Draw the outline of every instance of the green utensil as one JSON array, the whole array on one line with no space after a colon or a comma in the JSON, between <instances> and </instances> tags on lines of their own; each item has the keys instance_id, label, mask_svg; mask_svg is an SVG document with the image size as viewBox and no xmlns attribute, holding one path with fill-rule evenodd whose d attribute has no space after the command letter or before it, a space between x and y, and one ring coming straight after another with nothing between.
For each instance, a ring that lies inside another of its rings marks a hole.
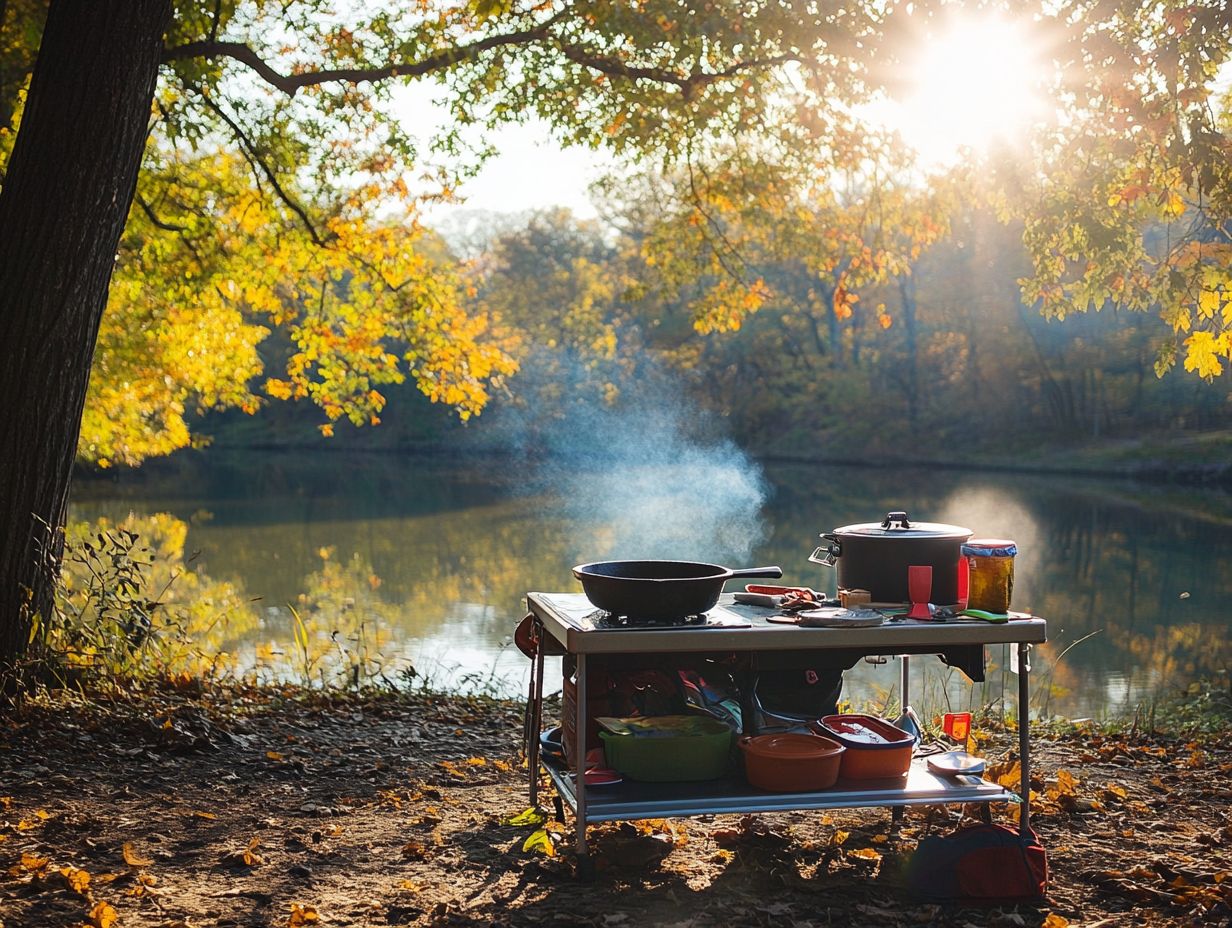
<instances>
[{"instance_id":1,"label":"green utensil","mask_svg":"<svg viewBox=\"0 0 1232 928\"><path fill-rule=\"evenodd\" d=\"M1009 619L1008 613L995 613L977 609L967 609L960 613L961 616L974 618L993 623L1006 623Z\"/></svg>"}]
</instances>

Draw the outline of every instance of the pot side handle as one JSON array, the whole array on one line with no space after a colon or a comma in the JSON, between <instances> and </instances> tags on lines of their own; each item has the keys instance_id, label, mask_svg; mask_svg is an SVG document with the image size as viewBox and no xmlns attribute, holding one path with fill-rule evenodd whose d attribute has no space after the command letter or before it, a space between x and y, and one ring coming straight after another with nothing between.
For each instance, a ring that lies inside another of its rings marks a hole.
<instances>
[{"instance_id":1,"label":"pot side handle","mask_svg":"<svg viewBox=\"0 0 1232 928\"><path fill-rule=\"evenodd\" d=\"M832 568L836 567L836 559L842 555L841 544L836 535L827 533L820 536L822 538L831 542L828 546L818 546L808 558L808 561Z\"/></svg>"}]
</instances>

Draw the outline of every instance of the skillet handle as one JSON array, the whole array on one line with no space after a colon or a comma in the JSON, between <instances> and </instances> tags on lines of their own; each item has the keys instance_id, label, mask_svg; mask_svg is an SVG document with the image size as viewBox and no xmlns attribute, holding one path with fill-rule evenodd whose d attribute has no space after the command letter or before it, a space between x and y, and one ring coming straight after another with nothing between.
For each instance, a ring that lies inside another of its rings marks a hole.
<instances>
[{"instance_id":1,"label":"skillet handle","mask_svg":"<svg viewBox=\"0 0 1232 928\"><path fill-rule=\"evenodd\" d=\"M737 569L730 571L728 576L732 578L770 578L777 579L783 577L783 570L778 566Z\"/></svg>"}]
</instances>

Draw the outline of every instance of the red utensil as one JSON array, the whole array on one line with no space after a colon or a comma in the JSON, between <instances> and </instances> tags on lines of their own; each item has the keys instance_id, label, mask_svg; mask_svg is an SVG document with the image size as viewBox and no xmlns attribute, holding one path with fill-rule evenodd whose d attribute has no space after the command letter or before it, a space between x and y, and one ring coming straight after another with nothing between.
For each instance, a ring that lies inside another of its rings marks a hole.
<instances>
[{"instance_id":1,"label":"red utensil","mask_svg":"<svg viewBox=\"0 0 1232 928\"><path fill-rule=\"evenodd\" d=\"M932 589L932 577L933 569L931 565L913 565L908 567L908 592L911 602L911 607L905 617L912 619L931 620L931 615L928 604Z\"/></svg>"},{"instance_id":2,"label":"red utensil","mask_svg":"<svg viewBox=\"0 0 1232 928\"><path fill-rule=\"evenodd\" d=\"M969 604L970 572L970 560L965 556L961 556L958 563L957 586L957 611L961 612L967 609Z\"/></svg>"},{"instance_id":3,"label":"red utensil","mask_svg":"<svg viewBox=\"0 0 1232 928\"><path fill-rule=\"evenodd\" d=\"M758 584L749 584L745 586L746 592L769 595L781 595L800 594L809 595L818 599L824 599L824 595L805 587Z\"/></svg>"}]
</instances>

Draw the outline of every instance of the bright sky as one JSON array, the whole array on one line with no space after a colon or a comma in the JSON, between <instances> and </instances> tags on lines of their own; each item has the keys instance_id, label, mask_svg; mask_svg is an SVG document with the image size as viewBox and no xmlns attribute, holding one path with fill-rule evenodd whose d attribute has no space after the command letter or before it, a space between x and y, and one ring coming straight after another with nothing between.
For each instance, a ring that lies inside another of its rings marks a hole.
<instances>
[{"instance_id":1,"label":"bright sky","mask_svg":"<svg viewBox=\"0 0 1232 928\"><path fill-rule=\"evenodd\" d=\"M458 192L466 199L462 203L433 206L428 212L429 218L440 218L454 211L475 209L509 212L565 206L582 218L592 218L596 212L587 194L588 185L601 176L610 159L602 153L582 148L565 148L552 137L546 124L535 119L521 125L510 125L485 135L497 151L478 175L461 186ZM422 126L421 137L427 136L431 127L441 124L449 115L432 102L431 85L403 87L396 92L394 107L406 126L412 130Z\"/></svg>"},{"instance_id":2,"label":"bright sky","mask_svg":"<svg viewBox=\"0 0 1232 928\"><path fill-rule=\"evenodd\" d=\"M907 62L910 88L901 99L885 101L867 110L868 117L898 131L909 146L915 149L926 167L951 163L964 145L982 154L998 143L1014 142L1029 126L1047 116L1045 104L1037 89L1044 77L1041 53L1032 46L1028 30L1020 24L995 16L980 16L955 21L940 31L921 38L915 59Z\"/></svg>"},{"instance_id":3,"label":"bright sky","mask_svg":"<svg viewBox=\"0 0 1232 928\"><path fill-rule=\"evenodd\" d=\"M965 145L981 153L1000 143L1011 143L1032 124L1050 115L1037 89L1042 80L1043 51L1033 47L1028 27L994 15L962 19L919 40L916 60L909 62L910 88L899 100L887 100L865 110L865 117L899 131L907 143L917 150L925 168L951 164ZM536 120L506 127L489 134L497 152L479 175L460 188L466 202L434 207L428 216L438 218L460 210L476 209L509 212L564 206L585 219L596 215L586 188L614 164L605 153L579 148L564 148L554 140L545 124ZM449 117L432 102L433 86L422 85L399 89L395 106L409 124L428 128ZM1231 61L1221 71L1219 84L1232 79Z\"/></svg>"}]
</instances>

